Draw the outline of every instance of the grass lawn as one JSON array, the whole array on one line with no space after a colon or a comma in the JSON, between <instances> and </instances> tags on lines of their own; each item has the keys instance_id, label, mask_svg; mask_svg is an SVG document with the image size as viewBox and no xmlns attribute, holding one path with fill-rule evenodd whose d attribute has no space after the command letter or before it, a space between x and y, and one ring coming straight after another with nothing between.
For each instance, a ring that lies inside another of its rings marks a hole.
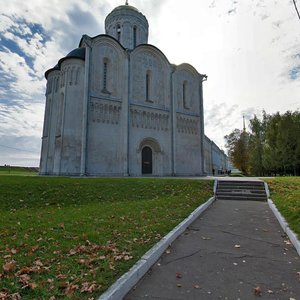
<instances>
[{"instance_id":1,"label":"grass lawn","mask_svg":"<svg viewBox=\"0 0 300 300\"><path fill-rule=\"evenodd\" d=\"M264 179L268 184L270 190L271 198L275 204L278 209L284 217L289 224L290 228L298 235L298 238L300 238L300 177L280 177L272 179Z\"/></svg>"},{"instance_id":2,"label":"grass lawn","mask_svg":"<svg viewBox=\"0 0 300 300\"><path fill-rule=\"evenodd\" d=\"M36 176L38 173L36 169L36 168L19 167L13 166L0 166L0 175L10 175L27 176Z\"/></svg>"},{"instance_id":3,"label":"grass lawn","mask_svg":"<svg viewBox=\"0 0 300 300\"><path fill-rule=\"evenodd\" d=\"M136 262L142 255L191 212L212 195L213 181L204 181L173 179L108 179L10 176L0 176L0 299L33 299L95 299Z\"/></svg>"}]
</instances>

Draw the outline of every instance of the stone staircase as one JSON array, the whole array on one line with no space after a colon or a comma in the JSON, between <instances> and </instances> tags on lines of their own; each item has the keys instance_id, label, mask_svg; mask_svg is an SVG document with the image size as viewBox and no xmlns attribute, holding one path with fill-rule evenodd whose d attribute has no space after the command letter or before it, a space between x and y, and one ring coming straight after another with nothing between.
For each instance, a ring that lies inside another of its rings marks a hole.
<instances>
[{"instance_id":1,"label":"stone staircase","mask_svg":"<svg viewBox=\"0 0 300 300\"><path fill-rule=\"evenodd\" d=\"M217 182L216 191L215 195L217 200L244 200L263 201L267 201L267 194L265 188L264 182L260 181L253 181L231 180L218 180Z\"/></svg>"}]
</instances>

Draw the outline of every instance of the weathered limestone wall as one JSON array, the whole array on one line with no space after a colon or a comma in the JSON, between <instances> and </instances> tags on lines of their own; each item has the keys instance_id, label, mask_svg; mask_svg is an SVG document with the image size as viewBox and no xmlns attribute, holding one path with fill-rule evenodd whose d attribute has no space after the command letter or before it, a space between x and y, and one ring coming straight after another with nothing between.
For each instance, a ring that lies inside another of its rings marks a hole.
<instances>
[{"instance_id":1,"label":"weathered limestone wall","mask_svg":"<svg viewBox=\"0 0 300 300\"><path fill-rule=\"evenodd\" d=\"M58 115L57 132L58 143L57 148L57 156L60 157L60 174L67 174L71 175L80 173L81 148L82 138L81 140L82 130L82 113L83 107L84 85L84 63L82 60L74 59L67 59L62 64L62 72L65 72L66 76L64 93L60 93L60 110Z\"/></svg>"},{"instance_id":2,"label":"weathered limestone wall","mask_svg":"<svg viewBox=\"0 0 300 300\"><path fill-rule=\"evenodd\" d=\"M88 115L87 157L87 175L117 175L121 176L127 174L127 130L128 108L128 58L126 53L118 43L110 38L103 37L95 40L92 50L91 59L90 96L89 100Z\"/></svg>"},{"instance_id":3,"label":"weathered limestone wall","mask_svg":"<svg viewBox=\"0 0 300 300\"><path fill-rule=\"evenodd\" d=\"M203 117L203 113L200 109L201 99L199 91L200 76L194 68L187 64L183 64L177 67L173 75L173 102L175 106L174 124L175 134L175 171L177 175L202 175L202 159L201 148L202 136L201 127L202 125L201 120Z\"/></svg>"}]
</instances>

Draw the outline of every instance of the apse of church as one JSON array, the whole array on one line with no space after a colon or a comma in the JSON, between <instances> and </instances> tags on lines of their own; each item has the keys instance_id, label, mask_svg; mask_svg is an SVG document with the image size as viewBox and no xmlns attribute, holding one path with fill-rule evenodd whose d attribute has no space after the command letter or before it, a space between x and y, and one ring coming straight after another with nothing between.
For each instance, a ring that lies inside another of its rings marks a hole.
<instances>
[{"instance_id":1,"label":"apse of church","mask_svg":"<svg viewBox=\"0 0 300 300\"><path fill-rule=\"evenodd\" d=\"M44 74L47 80L46 103L40 169L40 175L132 176L150 175L157 176L184 176L204 174L204 138L202 84L207 76L201 74L192 66L186 63L177 66L170 63L165 55L155 46L148 44L148 22L145 16L134 7L126 4L115 8L105 19L105 33L94 37L83 35L77 48L72 51L65 57L59 60L57 65Z\"/></svg>"}]
</instances>

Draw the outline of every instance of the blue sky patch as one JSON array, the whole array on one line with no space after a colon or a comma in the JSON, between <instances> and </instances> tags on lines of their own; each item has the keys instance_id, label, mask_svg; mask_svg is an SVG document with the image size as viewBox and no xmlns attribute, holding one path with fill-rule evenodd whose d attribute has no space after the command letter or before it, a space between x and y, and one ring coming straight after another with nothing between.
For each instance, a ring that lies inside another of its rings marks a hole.
<instances>
[{"instance_id":1,"label":"blue sky patch","mask_svg":"<svg viewBox=\"0 0 300 300\"><path fill-rule=\"evenodd\" d=\"M297 66L293 68L289 71L289 78L293 80L294 80L300 77L300 65Z\"/></svg>"}]
</instances>

